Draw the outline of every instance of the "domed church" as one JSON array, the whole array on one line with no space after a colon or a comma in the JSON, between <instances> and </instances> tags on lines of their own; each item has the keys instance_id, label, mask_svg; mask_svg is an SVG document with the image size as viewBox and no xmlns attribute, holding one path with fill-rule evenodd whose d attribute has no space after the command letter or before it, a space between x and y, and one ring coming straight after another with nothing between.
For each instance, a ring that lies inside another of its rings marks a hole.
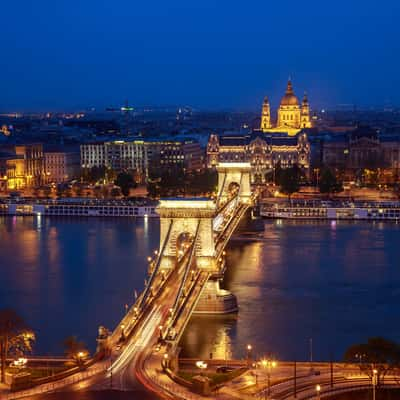
<instances>
[{"instance_id":1,"label":"domed church","mask_svg":"<svg viewBox=\"0 0 400 400\"><path fill-rule=\"evenodd\" d=\"M294 92L291 81L289 79L285 93L278 109L276 123L272 125L269 100L265 98L262 108L261 125L259 129L242 133L236 133L210 134L207 148L207 166L212 169L222 162L226 163L249 162L251 166L251 181L255 184L265 183L267 174L274 170L279 164L281 168L289 168L295 165L299 166L307 176L309 172L311 148L305 128L312 128L309 105L306 95L300 103Z\"/></svg>"},{"instance_id":2,"label":"domed church","mask_svg":"<svg viewBox=\"0 0 400 400\"><path fill-rule=\"evenodd\" d=\"M310 109L306 93L304 96L300 106L299 101L294 92L291 81L289 78L285 94L282 98L277 113L277 120L275 126L272 125L269 100L265 97L262 108L261 123L260 129L264 132L286 132L291 136L296 135L302 128L311 128L312 126L310 115Z\"/></svg>"}]
</instances>

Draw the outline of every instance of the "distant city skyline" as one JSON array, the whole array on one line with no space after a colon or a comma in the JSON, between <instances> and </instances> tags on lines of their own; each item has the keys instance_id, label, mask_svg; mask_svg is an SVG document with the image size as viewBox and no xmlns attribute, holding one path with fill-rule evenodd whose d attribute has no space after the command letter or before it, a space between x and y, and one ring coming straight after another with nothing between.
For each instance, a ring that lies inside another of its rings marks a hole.
<instances>
[{"instance_id":1,"label":"distant city skyline","mask_svg":"<svg viewBox=\"0 0 400 400\"><path fill-rule=\"evenodd\" d=\"M269 3L257 0L247 3L223 0L219 1L186 2L177 0L134 3L127 0L112 1L60 1L56 3L48 0L33 3L26 1L4 3L1 38L2 60L0 64L0 111L38 111L77 110L93 106L102 111L108 106L122 105L126 98L133 106L152 105L187 105L201 109L220 109L259 110L265 95L270 98L272 108L276 108L285 89L287 78L291 77L296 95L301 98L305 90L314 109L335 107L341 104L354 104L358 107L400 105L399 76L400 59L398 48L400 5L396 0L388 0L379 5L373 0L347 2L343 0L327 5L315 0L304 2Z\"/></svg>"}]
</instances>

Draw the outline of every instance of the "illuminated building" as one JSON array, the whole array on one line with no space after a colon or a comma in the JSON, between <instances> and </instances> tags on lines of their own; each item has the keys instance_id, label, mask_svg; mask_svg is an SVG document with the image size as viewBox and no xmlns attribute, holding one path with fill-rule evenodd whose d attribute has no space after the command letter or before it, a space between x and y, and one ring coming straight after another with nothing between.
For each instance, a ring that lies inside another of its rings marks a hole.
<instances>
[{"instance_id":1,"label":"illuminated building","mask_svg":"<svg viewBox=\"0 0 400 400\"><path fill-rule=\"evenodd\" d=\"M153 139L125 141L122 140L109 142L89 143L80 145L81 153L81 167L86 168L99 167L103 166L117 171L126 170L135 170L144 180L148 175L149 168L153 168L166 169L179 167L189 171L200 170L204 167L204 154L199 143L197 141L189 139L181 140L159 138L161 139Z\"/></svg>"},{"instance_id":2,"label":"illuminated building","mask_svg":"<svg viewBox=\"0 0 400 400\"><path fill-rule=\"evenodd\" d=\"M393 133L384 133L366 126L361 126L353 130L339 134L326 135L322 144L322 163L328 167L336 169L344 173L348 179L354 179L361 178L365 170L382 172L379 181L397 181L400 174L400 135Z\"/></svg>"},{"instance_id":3,"label":"illuminated building","mask_svg":"<svg viewBox=\"0 0 400 400\"><path fill-rule=\"evenodd\" d=\"M301 103L301 105L293 90L291 81L289 80L287 84L286 92L282 98L277 113L277 120L275 125L273 124L271 119L270 104L268 98L265 97L262 108L260 129L264 132L285 132L290 136L294 136L302 129L307 128L311 128L312 124L310 114L310 108L306 94L305 94Z\"/></svg>"},{"instance_id":4,"label":"illuminated building","mask_svg":"<svg viewBox=\"0 0 400 400\"><path fill-rule=\"evenodd\" d=\"M2 155L2 175L3 185L4 187L4 180L8 189L15 190L40 186L44 181L44 163L43 148L41 144L27 144L25 145L20 145L12 146L7 153Z\"/></svg>"},{"instance_id":5,"label":"illuminated building","mask_svg":"<svg viewBox=\"0 0 400 400\"><path fill-rule=\"evenodd\" d=\"M265 177L267 173L274 170L278 164L283 168L288 168L296 164L308 175L311 155L310 146L306 130L312 127L310 116L310 108L306 94L301 105L294 93L290 79L285 94L280 103L277 114L277 120L274 125L271 118L270 104L267 97L263 100L260 129L249 133L239 135L235 134L210 135L207 150L207 165L212 168L223 162L249 162L252 168L251 173L252 184L265 182Z\"/></svg>"},{"instance_id":6,"label":"illuminated building","mask_svg":"<svg viewBox=\"0 0 400 400\"><path fill-rule=\"evenodd\" d=\"M251 177L252 183L261 183L265 181L265 175L274 169L278 164L283 168L287 168L297 164L308 175L310 160L310 146L306 133L300 133L294 136L290 136L276 133L269 134L259 131L255 131L251 133L243 135L210 135L207 150L207 165L211 168L218 166L222 162L226 163L243 162L249 162L251 166Z\"/></svg>"},{"instance_id":7,"label":"illuminated building","mask_svg":"<svg viewBox=\"0 0 400 400\"><path fill-rule=\"evenodd\" d=\"M77 177L79 176L80 168L80 153L74 149L50 148L46 148L44 155L45 161L45 179L47 183L62 183Z\"/></svg>"}]
</instances>

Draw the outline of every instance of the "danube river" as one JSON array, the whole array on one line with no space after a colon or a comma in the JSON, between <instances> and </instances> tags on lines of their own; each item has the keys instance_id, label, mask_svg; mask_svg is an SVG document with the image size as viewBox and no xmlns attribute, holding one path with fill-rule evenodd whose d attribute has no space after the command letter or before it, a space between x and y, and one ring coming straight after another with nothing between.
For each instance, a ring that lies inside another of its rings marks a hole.
<instances>
[{"instance_id":1,"label":"danube river","mask_svg":"<svg viewBox=\"0 0 400 400\"><path fill-rule=\"evenodd\" d=\"M224 283L225 287L237 295L240 307L237 317L194 317L189 324L182 340L182 355L206 359L212 352L213 357L243 357L247 343L252 344L257 355L272 354L278 359L309 359L311 337L313 359L341 358L346 346L375 335L396 339L400 337L399 305L400 301L400 224L361 222L295 222L279 221L265 221L265 230L251 235L233 237L227 251L228 272ZM76 335L94 349L98 325L113 327L124 313L125 305L133 303L134 291L142 289L146 271L146 259L158 245L159 225L157 219L97 219L25 217L2 217L0 223L0 308L13 307L23 316L37 334L36 354L63 354L62 340L69 335Z\"/></svg>"}]
</instances>

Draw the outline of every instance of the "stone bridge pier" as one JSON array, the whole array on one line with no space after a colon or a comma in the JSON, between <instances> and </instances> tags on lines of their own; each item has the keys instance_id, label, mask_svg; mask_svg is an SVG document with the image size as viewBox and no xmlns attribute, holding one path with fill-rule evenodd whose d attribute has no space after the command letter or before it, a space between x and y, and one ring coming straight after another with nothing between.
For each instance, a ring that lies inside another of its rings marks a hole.
<instances>
[{"instance_id":1,"label":"stone bridge pier","mask_svg":"<svg viewBox=\"0 0 400 400\"><path fill-rule=\"evenodd\" d=\"M198 268L212 272L217 271L217 267L214 256L215 248L213 226L213 220L216 210L216 205L211 199L194 199L178 198L161 200L157 210L160 216L160 246L159 251L161 255L161 261L160 268L163 269L175 268L177 260L177 253L180 239L184 234L193 238L197 235L195 243L195 261Z\"/></svg>"},{"instance_id":2,"label":"stone bridge pier","mask_svg":"<svg viewBox=\"0 0 400 400\"><path fill-rule=\"evenodd\" d=\"M227 162L221 162L216 167L218 174L218 195L219 201L223 203L229 199L230 191L233 185L237 186L239 191L238 194L239 198L242 203L249 203L252 195L250 183L251 167L250 163L242 162L235 162L231 163Z\"/></svg>"},{"instance_id":3,"label":"stone bridge pier","mask_svg":"<svg viewBox=\"0 0 400 400\"><path fill-rule=\"evenodd\" d=\"M196 198L192 199L182 198L162 199L157 209L160 216L160 245L159 250L160 258L160 270L176 268L178 257L180 238L190 236L195 242L194 264L196 268L210 273L210 278L206 283L194 313L209 314L223 314L237 311L237 304L236 297L226 290L220 289L221 274L216 257L215 240L216 235L213 229L213 222L216 215L216 203L209 199Z\"/></svg>"}]
</instances>

